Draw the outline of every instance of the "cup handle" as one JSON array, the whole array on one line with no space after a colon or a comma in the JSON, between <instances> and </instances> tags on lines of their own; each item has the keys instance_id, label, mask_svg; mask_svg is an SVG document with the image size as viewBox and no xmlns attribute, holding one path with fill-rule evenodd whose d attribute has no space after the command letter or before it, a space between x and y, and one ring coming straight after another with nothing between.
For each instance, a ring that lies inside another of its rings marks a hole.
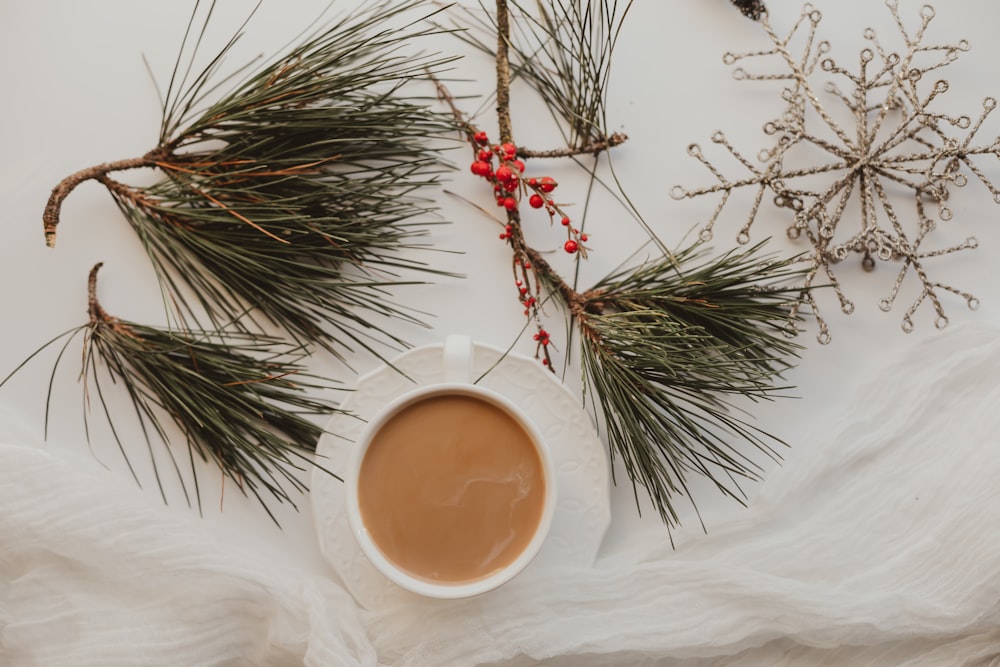
<instances>
[{"instance_id":1,"label":"cup handle","mask_svg":"<svg viewBox=\"0 0 1000 667\"><path fill-rule=\"evenodd\" d=\"M444 382L461 383L471 384L473 380L472 367L473 347L471 337L466 335L452 334L446 337L443 348L443 358Z\"/></svg>"}]
</instances>

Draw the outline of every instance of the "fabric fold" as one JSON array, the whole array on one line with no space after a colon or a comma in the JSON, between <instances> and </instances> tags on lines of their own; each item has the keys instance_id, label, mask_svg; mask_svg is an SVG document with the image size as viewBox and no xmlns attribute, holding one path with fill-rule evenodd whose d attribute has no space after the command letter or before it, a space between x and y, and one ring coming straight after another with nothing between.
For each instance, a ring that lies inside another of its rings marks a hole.
<instances>
[{"instance_id":1,"label":"fabric fold","mask_svg":"<svg viewBox=\"0 0 1000 667\"><path fill-rule=\"evenodd\" d=\"M332 581L287 570L217 540L196 518L170 513L167 508L154 505L136 489L112 477L80 472L64 461L34 446L0 445L0 576L4 591L0 601L0 663L14 667L34 665L98 666L181 665L282 665L309 664L374 665L375 655L349 597Z\"/></svg>"}]
</instances>

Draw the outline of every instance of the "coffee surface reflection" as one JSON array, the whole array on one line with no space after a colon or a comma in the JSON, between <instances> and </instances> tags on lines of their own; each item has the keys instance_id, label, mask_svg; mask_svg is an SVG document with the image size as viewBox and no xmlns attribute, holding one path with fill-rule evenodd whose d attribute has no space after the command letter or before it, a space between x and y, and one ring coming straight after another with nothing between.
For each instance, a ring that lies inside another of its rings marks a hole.
<instances>
[{"instance_id":1,"label":"coffee surface reflection","mask_svg":"<svg viewBox=\"0 0 1000 667\"><path fill-rule=\"evenodd\" d=\"M528 546L542 518L546 491L542 462L530 436L505 410L485 400L468 395L448 394L429 396L404 407L383 424L374 435L362 461L357 484L360 514L373 542L388 560L413 576L428 581L453 584L483 579L510 564Z\"/></svg>"}]
</instances>

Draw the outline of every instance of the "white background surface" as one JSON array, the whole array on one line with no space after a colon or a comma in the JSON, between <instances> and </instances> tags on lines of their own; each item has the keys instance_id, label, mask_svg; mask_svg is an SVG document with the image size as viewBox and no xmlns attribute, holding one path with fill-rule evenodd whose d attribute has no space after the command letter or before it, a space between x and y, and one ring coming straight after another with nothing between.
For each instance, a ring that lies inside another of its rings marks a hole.
<instances>
[{"instance_id":1,"label":"white background surface","mask_svg":"<svg viewBox=\"0 0 1000 667\"><path fill-rule=\"evenodd\" d=\"M159 81L167 78L189 11L189 3L114 0L78 1L0 2L0 115L0 311L3 325L0 376L5 374L44 341L86 320L86 273L95 262L104 261L100 300L110 312L142 323L162 322L161 304L146 258L108 195L96 183L83 185L66 200L57 248L45 248L39 219L50 188L71 171L100 162L139 155L151 148L158 130L158 104L142 55ZM633 201L665 241L673 246L711 212L715 200L674 203L667 194L673 184L707 185L709 176L684 151L693 140L707 145L710 133L719 128L750 155L766 145L759 128L778 108L778 85L734 81L720 57L724 51L767 48L765 34L721 0L638 0L626 25L614 70L610 109L612 125L633 139L614 154L617 171ZM916 333L904 335L898 327L907 301L885 315L875 305L890 287L894 273L882 265L873 275L841 270L840 275L858 307L850 318L840 315L831 296L825 304L834 343L818 346L812 327L800 340L806 346L799 366L787 376L798 398L755 407L758 424L791 443L785 467L808 465L817 429L830 429L859 386L880 367L924 340L938 336L928 307L918 312ZM443 196L444 214L453 224L432 229L431 237L440 247L465 253L438 255L441 266L468 276L398 293L400 300L435 314L428 329L399 330L414 345L440 341L447 332L462 332L500 348L512 342L523 322L509 282L509 254L496 238L497 228L472 208ZM975 181L952 197L956 238L976 235L981 248L928 263L931 276L974 293L983 305L971 313L957 297L944 303L953 325L968 321L1000 323L1000 288L994 272L1000 252L999 208ZM984 97L1000 95L995 63L1000 62L1000 5L984 0L941 1L927 40L934 44L969 39L973 49L941 73L950 81L949 104L976 117ZM250 549L296 567L322 573L327 567L317 551L308 501L303 498L300 514L282 508L279 531L255 505L228 489L222 511L213 499L204 502L204 522ZM46 448L87 468L101 463L123 478L129 475L112 442L96 438L91 453L83 437L81 387L75 382L79 356L71 352L59 376ZM887 44L899 44L886 8L873 0L814 2L825 13L820 32L833 43L833 56L852 67L864 26L875 26ZM294 3L265 2L236 54L267 53L303 28L326 3L313 0ZM587 222L594 250L584 276L599 277L642 243L642 232L624 215L607 206ZM39 441L51 355L45 355L0 392L0 406L22 418L22 428ZM609 553L652 531L664 531L654 516L638 520L627 484L613 491L614 520L604 548ZM551 135L531 95L516 89L514 131L523 143L542 148ZM697 499L708 526L746 511L703 488ZM470 91L488 93L491 85L489 62L474 58L457 66ZM230 1L221 6L212 37L224 37L254 3ZM734 202L731 214L717 225L715 248L732 248L742 217ZM799 14L798 2L770 0L772 22L782 33ZM488 205L481 185L462 168L450 189ZM763 215L754 230L754 240L773 234L784 249L784 225ZM583 197L582 183L559 171L561 198ZM678 543L700 540L701 531L689 510ZM151 475L139 468L151 504L160 502ZM914 26L919 3L902 1L902 14ZM208 469L202 487L207 498L219 487ZM1000 183L998 162L982 160L984 171ZM1000 132L1000 115L989 120L983 140ZM129 442L133 463L142 461L144 444ZM175 493L171 510L195 517ZM359 357L354 370L364 373L378 362ZM515 349L530 354L534 345L528 336ZM495 133L493 119L483 113L482 126ZM455 42L442 41L441 49L459 48ZM341 370L346 386L354 376Z\"/></svg>"}]
</instances>

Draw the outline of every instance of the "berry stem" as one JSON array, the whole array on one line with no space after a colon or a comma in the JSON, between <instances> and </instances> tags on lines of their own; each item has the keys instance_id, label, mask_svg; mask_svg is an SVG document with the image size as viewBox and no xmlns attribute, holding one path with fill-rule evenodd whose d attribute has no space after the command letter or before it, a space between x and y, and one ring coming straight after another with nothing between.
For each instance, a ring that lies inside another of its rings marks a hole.
<instances>
[{"instance_id":1,"label":"berry stem","mask_svg":"<svg viewBox=\"0 0 1000 667\"><path fill-rule=\"evenodd\" d=\"M438 98L448 106L471 148L473 157L471 172L491 183L497 205L505 210L506 220L499 238L510 246L512 253L512 270L519 301L524 307L524 315L535 322L536 354L550 371L555 372L550 354L550 336L543 324L540 298L543 285L561 300L571 316L585 326L587 315L600 313L603 308L591 292L579 293L560 276L539 251L528 245L523 232L519 204L521 200L515 193L531 193L524 199L533 209L544 209L551 221L558 219L566 229L567 239L562 247L568 253L586 257L586 236L570 224L570 219L550 196L559 183L549 177L523 178L524 164L520 158L539 157L569 157L586 154L594 155L624 142L627 137L617 132L606 139L583 146L545 151L526 151L515 144L510 109L510 66L509 62L510 18L507 0L496 0L497 50L495 56L497 113L500 141L491 147L488 135L473 124L459 108L450 92L431 72L427 74L435 83Z\"/></svg>"}]
</instances>

